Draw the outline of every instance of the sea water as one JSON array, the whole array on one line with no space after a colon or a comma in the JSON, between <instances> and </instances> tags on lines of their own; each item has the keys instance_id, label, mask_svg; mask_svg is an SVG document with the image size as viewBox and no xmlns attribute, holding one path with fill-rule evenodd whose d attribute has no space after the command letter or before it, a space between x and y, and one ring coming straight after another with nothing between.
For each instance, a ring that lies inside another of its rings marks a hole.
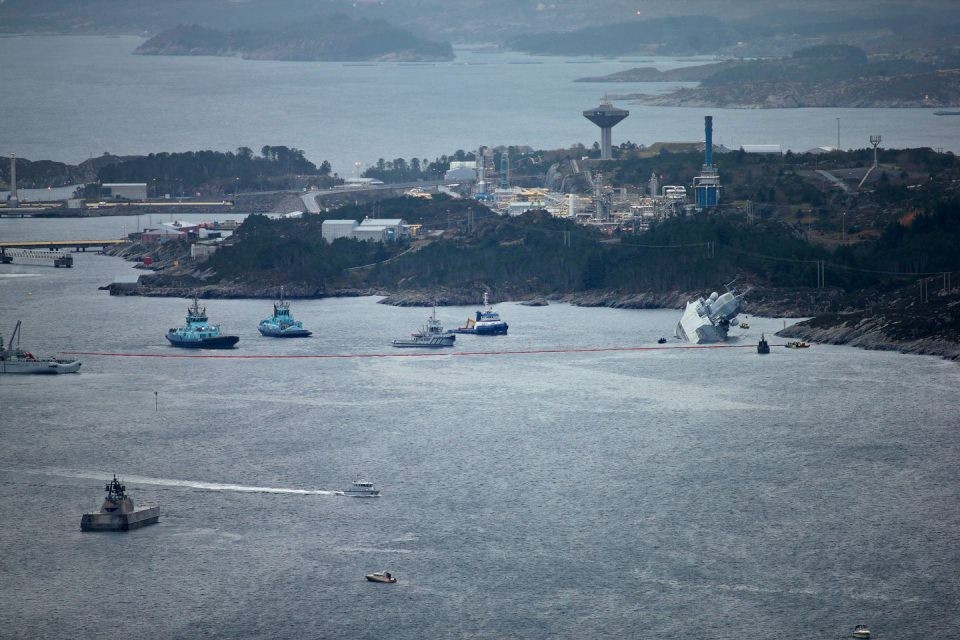
<instances>
[{"instance_id":1,"label":"sea water","mask_svg":"<svg viewBox=\"0 0 960 640\"><path fill-rule=\"evenodd\" d=\"M663 93L692 83L574 83L577 78L603 75L640 66L654 66L662 70L711 62L711 58L606 58L547 56L458 49L454 61L421 64L257 61L226 57L132 56L142 38L94 36L19 36L0 38L0 154L75 163L108 152L119 155L209 149L231 151L245 145L258 153L264 144L301 148L316 165L326 158L340 175L348 176L382 158L429 158L486 145L527 145L535 149L565 148L579 142L591 147L600 132L581 113L597 105L604 94ZM735 149L747 144L777 144L796 152L839 143L842 148L868 148L870 135L881 134L884 148L926 147L960 152L960 131L954 118L933 116L933 109L717 109L640 106L617 101L632 114L613 130L614 144L626 141L647 145L660 141L703 141L703 115L714 115L714 142Z\"/></svg>"},{"instance_id":2,"label":"sea water","mask_svg":"<svg viewBox=\"0 0 960 640\"><path fill-rule=\"evenodd\" d=\"M864 621L883 638L945 638L959 635L958 366L936 358L822 345L788 351L772 333L790 321L749 317L750 330L733 329L730 348L692 349L670 337L680 311L495 304L511 331L504 337L457 336L456 347L423 355L389 348L390 340L419 328L431 310L382 306L373 298L293 300L292 311L315 335L302 341L259 337L256 323L271 312L270 300L204 300L210 319L241 338L234 351L196 353L167 346L164 331L183 322L187 300L110 296L96 287L138 272L121 259L78 253L73 270L23 264L0 266L0 333L22 320L22 345L35 353L88 352L76 376L0 376L0 637L9 638L614 638L839 638ZM82 534L79 516L101 504L103 484L116 472L138 505L161 507L160 524L126 534ZM334 494L362 476L383 490L380 499L352 499ZM436 310L447 328L462 325L476 305ZM87 220L53 220L46 232L68 236ZM381 569L398 575L397 585L368 584L363 575ZM0 231L14 235L17 228L40 221L0 220ZM772 341L771 355L754 352L761 331ZM257 358L179 358L198 355L265 356Z\"/></svg>"}]
</instances>

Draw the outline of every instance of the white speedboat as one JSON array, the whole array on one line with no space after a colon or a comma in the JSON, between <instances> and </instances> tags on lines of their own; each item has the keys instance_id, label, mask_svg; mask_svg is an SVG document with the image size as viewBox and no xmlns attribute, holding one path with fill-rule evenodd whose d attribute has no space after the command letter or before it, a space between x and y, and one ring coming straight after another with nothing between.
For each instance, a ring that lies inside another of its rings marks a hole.
<instances>
[{"instance_id":1,"label":"white speedboat","mask_svg":"<svg viewBox=\"0 0 960 640\"><path fill-rule=\"evenodd\" d=\"M851 635L855 638L867 639L871 637L871 633L867 625L859 624L855 626L855 627Z\"/></svg>"},{"instance_id":2,"label":"white speedboat","mask_svg":"<svg viewBox=\"0 0 960 640\"><path fill-rule=\"evenodd\" d=\"M349 488L342 491L342 495L350 497L380 497L380 490L375 488L373 483L363 480L358 480L353 482Z\"/></svg>"},{"instance_id":3,"label":"white speedboat","mask_svg":"<svg viewBox=\"0 0 960 640\"><path fill-rule=\"evenodd\" d=\"M19 348L19 335L22 322L18 321L12 334L9 343L5 345L1 336L0 339L0 374L49 374L72 373L79 371L81 364L79 360L50 357L38 357L29 352ZM13 347L16 341L17 346Z\"/></svg>"}]
</instances>

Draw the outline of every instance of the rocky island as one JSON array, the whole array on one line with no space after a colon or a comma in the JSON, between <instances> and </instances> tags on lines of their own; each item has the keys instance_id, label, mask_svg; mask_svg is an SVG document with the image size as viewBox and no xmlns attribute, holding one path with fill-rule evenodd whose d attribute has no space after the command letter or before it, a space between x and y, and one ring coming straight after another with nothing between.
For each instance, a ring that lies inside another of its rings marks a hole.
<instances>
[{"instance_id":1,"label":"rocky island","mask_svg":"<svg viewBox=\"0 0 960 640\"><path fill-rule=\"evenodd\" d=\"M733 60L666 71L645 67L632 69L605 76L579 78L577 82L700 82L699 86L682 88L663 95L636 93L617 96L643 105L728 108L804 108L821 107L872 108L946 107L960 105L960 68L955 68L952 60L936 64L899 57L870 57L861 49L843 44L802 49L785 58L754 60Z\"/></svg>"},{"instance_id":2,"label":"rocky island","mask_svg":"<svg viewBox=\"0 0 960 640\"><path fill-rule=\"evenodd\" d=\"M393 26L383 20L353 19L341 13L326 17L315 17L304 22L275 29L259 28L224 31L196 25L181 25L161 32L140 45L134 53L141 55L178 55L238 56L247 59L301 61L437 61L452 60L454 55L450 44L430 41L416 36L404 29Z\"/></svg>"}]
</instances>

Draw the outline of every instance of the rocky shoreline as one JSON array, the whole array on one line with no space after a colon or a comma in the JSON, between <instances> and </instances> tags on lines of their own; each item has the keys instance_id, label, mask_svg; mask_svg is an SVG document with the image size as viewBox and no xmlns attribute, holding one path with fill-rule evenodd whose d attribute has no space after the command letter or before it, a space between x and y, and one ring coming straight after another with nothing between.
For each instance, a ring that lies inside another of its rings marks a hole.
<instances>
[{"instance_id":1,"label":"rocky shoreline","mask_svg":"<svg viewBox=\"0 0 960 640\"><path fill-rule=\"evenodd\" d=\"M843 344L868 349L889 350L914 354L935 355L954 360L960 358L960 291L943 291L923 303L916 301L913 290L890 293L880 298L846 294L839 290L804 288L782 289L744 286L748 291L745 298L745 314L766 317L809 318L778 332L778 336L832 344ZM150 254L158 271L146 274L136 283L112 283L100 288L116 295L218 299L242 298L274 299L282 283L287 298L300 299L337 297L382 296L378 303L402 307L465 306L482 304L482 292L479 288L415 290L410 289L348 288L329 289L311 283L246 281L208 282L212 275L197 264L187 268L174 266L183 258L185 247L173 242L153 249L140 245L124 245L108 249L105 253L138 261ZM559 293L541 293L495 286L486 288L493 303L509 301L532 306L562 303L586 307L604 307L624 309L683 309L688 301L710 293L705 291L633 292L598 290Z\"/></svg>"},{"instance_id":2,"label":"rocky shoreline","mask_svg":"<svg viewBox=\"0 0 960 640\"><path fill-rule=\"evenodd\" d=\"M749 315L793 318L815 316L779 331L777 336L801 339L812 342L846 345L867 349L898 351L910 354L934 355L953 360L960 360L960 337L924 326L906 335L898 330L906 320L894 314L873 311L821 312L821 308L835 304L840 294L788 291L765 290L752 299L748 293L745 310ZM628 309L682 309L687 302L703 292L627 293L611 291L589 291L560 294L521 296L492 296L492 302L512 301L529 306L543 306L553 303L564 303L576 306ZM303 285L284 284L287 298L308 298L383 296L379 303L401 307L464 306L483 304L478 291L389 291L377 289L338 289L326 290ZM279 286L242 284L186 286L138 286L130 288L123 283L113 283L102 288L114 295L131 295L149 297L177 297L274 299ZM960 315L960 300L955 305L954 315Z\"/></svg>"},{"instance_id":3,"label":"rocky shoreline","mask_svg":"<svg viewBox=\"0 0 960 640\"><path fill-rule=\"evenodd\" d=\"M929 302L904 305L886 304L882 308L823 314L787 327L775 334L782 337L795 338L813 342L853 346L865 349L896 351L909 354L933 355L956 361L960 359L960 299L950 291L938 298L933 296Z\"/></svg>"}]
</instances>

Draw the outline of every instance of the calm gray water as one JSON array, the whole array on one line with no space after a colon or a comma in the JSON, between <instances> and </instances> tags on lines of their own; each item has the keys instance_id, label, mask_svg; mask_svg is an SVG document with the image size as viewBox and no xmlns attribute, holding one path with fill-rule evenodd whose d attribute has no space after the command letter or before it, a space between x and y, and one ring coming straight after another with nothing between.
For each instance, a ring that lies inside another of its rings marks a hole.
<instances>
[{"instance_id":1,"label":"calm gray water","mask_svg":"<svg viewBox=\"0 0 960 640\"><path fill-rule=\"evenodd\" d=\"M315 359L196 359L84 356L82 374L56 377L0 377L0 637L7 638L571 638L842 638L859 622L868 622L878 639L953 638L960 636L960 519L957 464L960 367L938 359L826 346L759 356L751 348L462 355L456 353L651 346L676 323L677 312L523 306L497 304L512 330L503 338L460 337L446 356ZM78 253L74 270L22 265L0 266L0 328L6 336L18 318L24 321L23 344L37 354L67 350L167 355L184 353L165 345L164 331L182 320L186 300L109 297L95 288L133 270L119 259ZM428 311L379 306L373 298L295 301L293 312L318 333L307 341L277 341L259 337L255 324L270 311L269 301L208 301L210 318L242 336L234 355L392 354L388 340L418 327ZM138 502L162 507L161 524L127 534L80 534L79 517L99 506L104 480L120 473ZM330 494L362 475L383 487L381 499L359 501ZM751 328L733 344L748 344L784 325L782 320L750 318ZM398 586L367 584L362 575L384 568L400 575ZM437 310L447 327L461 324L473 306ZM72 235L85 220L50 221L49 235ZM10 235L32 221L0 220L0 230Z\"/></svg>"},{"instance_id":2,"label":"calm gray water","mask_svg":"<svg viewBox=\"0 0 960 640\"><path fill-rule=\"evenodd\" d=\"M104 153L127 154L205 149L232 150L240 146L286 145L303 149L316 164L327 158L341 174L350 175L356 162L371 165L379 158L432 157L482 145L529 145L535 148L562 148L578 142L590 145L600 137L597 129L580 112L596 105L605 92L666 91L681 84L573 83L574 78L602 75L639 66L673 67L701 63L708 59L631 58L615 59L550 57L459 50L454 62L422 64L367 64L258 61L211 57L158 57L129 55L143 40L133 37L90 37L25 36L0 38L0 153L30 158L75 162ZM714 114L715 141L735 149L744 144L769 143L800 151L837 143L837 118L841 118L841 147L868 148L870 134L882 134L884 146L896 148L927 146L960 152L960 131L955 118L932 116L932 109L814 109L746 110L641 107L622 103L632 115L614 129L614 142L690 141L703 139L703 115Z\"/></svg>"}]
</instances>

